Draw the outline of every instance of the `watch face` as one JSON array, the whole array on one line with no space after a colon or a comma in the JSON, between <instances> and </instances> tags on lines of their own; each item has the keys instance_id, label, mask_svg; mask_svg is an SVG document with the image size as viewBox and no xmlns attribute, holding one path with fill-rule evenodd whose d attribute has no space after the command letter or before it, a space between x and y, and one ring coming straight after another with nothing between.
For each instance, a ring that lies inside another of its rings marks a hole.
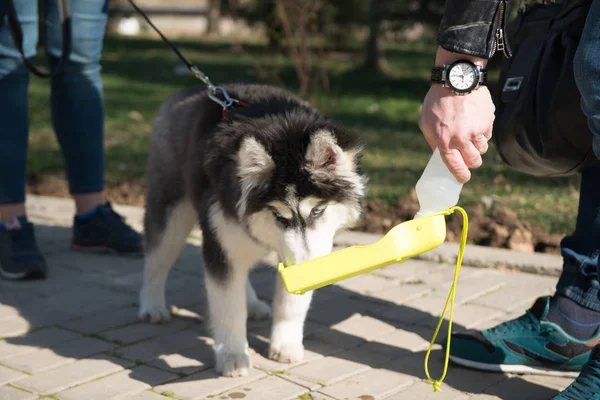
<instances>
[{"instance_id":1,"label":"watch face","mask_svg":"<svg viewBox=\"0 0 600 400\"><path fill-rule=\"evenodd\" d=\"M453 89L459 92L468 92L477 86L479 79L479 71L474 64L463 61L459 61L451 66L448 71L448 76L447 81Z\"/></svg>"}]
</instances>

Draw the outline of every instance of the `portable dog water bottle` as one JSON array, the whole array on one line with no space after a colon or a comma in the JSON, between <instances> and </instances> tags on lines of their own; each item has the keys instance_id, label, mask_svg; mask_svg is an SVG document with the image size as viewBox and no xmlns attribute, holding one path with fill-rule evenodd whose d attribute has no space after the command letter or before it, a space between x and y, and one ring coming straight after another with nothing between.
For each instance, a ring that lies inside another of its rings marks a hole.
<instances>
[{"instance_id":1,"label":"portable dog water bottle","mask_svg":"<svg viewBox=\"0 0 600 400\"><path fill-rule=\"evenodd\" d=\"M436 149L416 186L416 192L420 207L415 219L400 224L391 229L384 237L374 244L363 246L353 246L299 264L289 265L279 264L278 269L287 291L296 294L300 294L392 264L400 262L438 247L445 241L446 233L445 216L452 213L451 207L457 204L462 187L448 170L442 160L438 149Z\"/></svg>"}]
</instances>

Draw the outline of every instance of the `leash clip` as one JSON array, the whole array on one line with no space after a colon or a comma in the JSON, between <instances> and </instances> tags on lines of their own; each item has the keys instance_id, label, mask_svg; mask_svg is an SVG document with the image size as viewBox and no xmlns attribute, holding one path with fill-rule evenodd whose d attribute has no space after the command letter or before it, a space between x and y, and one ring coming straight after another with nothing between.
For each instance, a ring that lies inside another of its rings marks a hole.
<instances>
[{"instance_id":1,"label":"leash clip","mask_svg":"<svg viewBox=\"0 0 600 400\"><path fill-rule=\"evenodd\" d=\"M220 105L224 111L228 109L233 105L239 102L238 100L230 97L228 93L223 87L217 86L208 87L209 90L208 97L215 102ZM219 91L223 98L222 100L219 96Z\"/></svg>"}]
</instances>

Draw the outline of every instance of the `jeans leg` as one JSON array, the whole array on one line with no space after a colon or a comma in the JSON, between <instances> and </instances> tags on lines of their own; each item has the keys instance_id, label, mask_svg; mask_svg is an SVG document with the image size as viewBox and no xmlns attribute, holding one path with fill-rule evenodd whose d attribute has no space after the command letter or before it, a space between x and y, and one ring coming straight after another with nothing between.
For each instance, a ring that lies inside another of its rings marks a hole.
<instances>
[{"instance_id":1,"label":"jeans leg","mask_svg":"<svg viewBox=\"0 0 600 400\"><path fill-rule=\"evenodd\" d=\"M598 257L600 253L600 165L595 165L583 171L581 181L579 205L576 226L574 233L564 238L561 243L561 251L563 258L563 271L557 286L557 292L588 308L600 311L600 287L598 263Z\"/></svg>"},{"instance_id":2,"label":"jeans leg","mask_svg":"<svg viewBox=\"0 0 600 400\"><path fill-rule=\"evenodd\" d=\"M582 109L588 118L590 129L594 135L594 151L597 157L600 158L600 0L594 0L590 8L580 43L576 52L574 62L574 72L577 85L582 97L581 103Z\"/></svg>"},{"instance_id":3,"label":"jeans leg","mask_svg":"<svg viewBox=\"0 0 600 400\"><path fill-rule=\"evenodd\" d=\"M71 0L72 22L72 50L70 58L60 73L53 77L51 85L51 108L53 125L65 160L70 190L72 194L102 192L104 182L104 159L103 140L104 122L103 89L100 72L100 63L103 41L107 19L107 0ZM47 38L47 52L51 69L55 71L61 54L62 36L57 0L50 0L46 22Z\"/></svg>"},{"instance_id":4,"label":"jeans leg","mask_svg":"<svg viewBox=\"0 0 600 400\"><path fill-rule=\"evenodd\" d=\"M557 292L588 308L600 311L600 268L599 264L600 244L600 164L583 170L580 193L580 200L575 232L564 239L561 244L561 249L564 261L563 272L557 286ZM600 0L594 0L590 9L580 44L576 53L574 64L575 79L582 97L581 103L582 109L588 118L590 129L594 135L594 149L596 156L600 158Z\"/></svg>"},{"instance_id":5,"label":"jeans leg","mask_svg":"<svg viewBox=\"0 0 600 400\"><path fill-rule=\"evenodd\" d=\"M0 172L0 204L24 203L25 199L25 187L28 135L29 128L28 113L28 94L29 72L24 65L8 28L7 16L8 6L7 1L0 1ZM13 0L18 19L24 36L24 52L27 57L33 57L36 53L36 47L38 39L38 29L37 2L29 0Z\"/></svg>"}]
</instances>

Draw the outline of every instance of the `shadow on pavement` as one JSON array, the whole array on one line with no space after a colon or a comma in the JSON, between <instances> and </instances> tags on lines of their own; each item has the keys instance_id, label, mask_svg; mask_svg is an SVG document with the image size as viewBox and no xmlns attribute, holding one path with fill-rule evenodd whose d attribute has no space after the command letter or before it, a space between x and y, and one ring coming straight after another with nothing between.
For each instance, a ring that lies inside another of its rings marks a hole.
<instances>
[{"instance_id":1,"label":"shadow on pavement","mask_svg":"<svg viewBox=\"0 0 600 400\"><path fill-rule=\"evenodd\" d=\"M174 306L172 319L168 324L150 325L137 321L137 292L141 281L143 260L113 256L75 253L68 250L70 229L64 227L36 225L37 236L50 268L49 278L44 281L16 282L0 281L0 338L0 364L32 375L11 381L12 385L43 394L52 394L64 389L59 379L41 386L34 378L38 375L52 371L71 371L73 359L87 361L108 374L122 369L133 379L151 386L159 385L181 378L189 382L216 377L212 369L214 363L210 338L204 320L206 299L203 284L200 248L191 244L186 247L168 279L167 302ZM362 294L347 287L332 286L316 291L305 329L306 359L329 357L355 362L372 368L397 372L406 382L425 379L423 364L426 349L440 316L383 298L403 291L414 293L415 299L424 294L417 288L441 286L448 282L427 281L435 275L437 279L453 272L451 266L439 266L438 274L423 272L418 279L400 287L395 280L388 280L389 287L374 287L371 294ZM521 378L466 370L450 364L445 385L460 391L476 393L486 390L486 394L512 400L526 397L530 400L550 398L557 391ZM248 321L249 342L254 354L255 367L265 370L281 371L292 367L267 360L270 321ZM277 271L260 265L250 276L257 292L262 299L271 300ZM442 369L443 355L438 345L430 360L430 371L434 377L439 377ZM445 299L439 294L437 312L441 312ZM442 327L437 343L441 342L446 336ZM508 378L511 384L494 385ZM348 283L350 287L361 282L356 280ZM454 329L466 329L456 323Z\"/></svg>"}]
</instances>

